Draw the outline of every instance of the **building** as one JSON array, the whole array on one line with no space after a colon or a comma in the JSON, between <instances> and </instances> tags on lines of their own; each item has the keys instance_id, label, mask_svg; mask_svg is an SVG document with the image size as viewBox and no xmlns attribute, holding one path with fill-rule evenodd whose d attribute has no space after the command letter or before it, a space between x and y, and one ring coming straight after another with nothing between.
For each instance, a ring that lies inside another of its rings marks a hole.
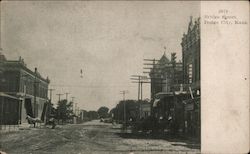
<instances>
[{"instance_id":1,"label":"building","mask_svg":"<svg viewBox=\"0 0 250 154\"><path fill-rule=\"evenodd\" d=\"M179 84L183 83L182 79L183 81L182 75L183 77L182 70L182 63L180 62L176 62L175 60L176 58L175 53L172 53L171 56L171 62L167 57L165 53L164 53L162 57L156 62L154 62L153 67L150 72L149 74L151 81L151 99L154 99L155 95L160 92L172 92L179 89Z\"/></svg>"},{"instance_id":2,"label":"building","mask_svg":"<svg viewBox=\"0 0 250 154\"><path fill-rule=\"evenodd\" d=\"M187 34L184 33L183 36L181 44L182 48L182 52L183 70L183 78L184 84L190 84L195 95L199 95L200 91L200 18L199 18L193 22L192 17L191 17L189 22Z\"/></svg>"},{"instance_id":3,"label":"building","mask_svg":"<svg viewBox=\"0 0 250 154\"><path fill-rule=\"evenodd\" d=\"M144 119L150 116L151 114L151 110L152 104L149 102L147 101L143 101L139 103L139 108L140 116L139 114L140 117L138 118L142 119L143 118Z\"/></svg>"},{"instance_id":4,"label":"building","mask_svg":"<svg viewBox=\"0 0 250 154\"><path fill-rule=\"evenodd\" d=\"M168 59L164 53L160 60L153 60L153 67L151 70L149 75L151 79L151 98L153 101L152 109L154 117L165 122L166 126L174 132L182 132L193 136L200 137L200 20L199 18L194 21L191 17L188 27L187 34L184 33L181 44L182 48L182 62L175 62L176 57L174 53L171 54L171 60Z\"/></svg>"},{"instance_id":5,"label":"building","mask_svg":"<svg viewBox=\"0 0 250 154\"><path fill-rule=\"evenodd\" d=\"M191 16L186 35L184 32L181 44L182 48L183 73L183 78L184 84L190 85L189 86L189 90L191 95L191 99L182 100L185 105L184 111L185 119L185 131L189 134L195 135L196 136L200 136L200 18L199 18L194 21L193 20Z\"/></svg>"},{"instance_id":6,"label":"building","mask_svg":"<svg viewBox=\"0 0 250 154\"><path fill-rule=\"evenodd\" d=\"M167 119L170 115L169 114L170 104L174 103L173 102L173 98L172 97L175 91L179 91L181 88L181 84L183 83L182 64L181 62L176 62L176 58L175 53L171 53L171 60L168 59L165 53L163 55L158 62L154 64L152 69L151 70L149 75L151 79L151 98L153 101L153 108L152 110L155 117L159 118L163 118ZM160 93L161 97L157 97Z\"/></svg>"},{"instance_id":7,"label":"building","mask_svg":"<svg viewBox=\"0 0 250 154\"><path fill-rule=\"evenodd\" d=\"M21 115L20 109L21 101L16 97L11 96L4 93L0 92L0 125L17 125L21 119L20 118L20 113Z\"/></svg>"},{"instance_id":8,"label":"building","mask_svg":"<svg viewBox=\"0 0 250 154\"><path fill-rule=\"evenodd\" d=\"M28 68L21 57L17 60L7 60L3 54L0 54L0 91L8 95L12 96L21 100L21 104L19 105L20 109L20 114L19 116L20 122L26 122L26 116L28 115L32 117L37 117L43 119L46 111L47 102L48 100L47 96L48 92L49 78L43 78L37 70L37 68L33 71Z\"/></svg>"}]
</instances>

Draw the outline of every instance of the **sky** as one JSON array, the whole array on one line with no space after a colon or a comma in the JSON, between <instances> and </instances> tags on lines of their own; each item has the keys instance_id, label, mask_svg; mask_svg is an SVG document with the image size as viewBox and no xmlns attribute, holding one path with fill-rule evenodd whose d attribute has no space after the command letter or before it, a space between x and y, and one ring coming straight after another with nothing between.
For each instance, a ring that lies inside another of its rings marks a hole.
<instances>
[{"instance_id":1,"label":"sky","mask_svg":"<svg viewBox=\"0 0 250 154\"><path fill-rule=\"evenodd\" d=\"M172 1L168 2L158 1L153 2L143 1L131 2L133 1L122 1L118 2L110 1L46 1L42 2L28 1L23 2L19 1L9 2L1 2L1 47L6 58L10 60L17 60L21 55L28 67L33 71L36 66L40 74L44 77L48 76L51 81L49 87L54 89L52 98L53 102L59 101L56 94L69 92L69 97L75 97L74 101L81 109L90 110L96 110L102 106L113 107L123 98L119 91L127 90L126 99L137 99L138 89L138 85L131 82L131 75L148 75L143 73L143 59L159 59L164 53L164 46L166 46L166 55L170 58L171 52L177 52L177 60L181 60L181 40L183 35L187 30L191 15L195 18L199 17L200 9L200 3L197 1ZM149 84L143 84L143 99L150 98L150 91ZM83 69L83 78L80 77L80 70Z\"/></svg>"}]
</instances>

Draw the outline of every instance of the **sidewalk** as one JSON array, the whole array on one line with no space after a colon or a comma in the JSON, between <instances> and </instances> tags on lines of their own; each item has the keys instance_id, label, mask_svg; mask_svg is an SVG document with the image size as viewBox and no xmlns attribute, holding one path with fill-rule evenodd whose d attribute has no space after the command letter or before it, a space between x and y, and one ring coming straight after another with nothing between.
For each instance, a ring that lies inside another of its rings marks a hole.
<instances>
[{"instance_id":1,"label":"sidewalk","mask_svg":"<svg viewBox=\"0 0 250 154\"><path fill-rule=\"evenodd\" d=\"M7 132L18 131L19 130L19 126L17 125L1 125L0 128L0 133Z\"/></svg>"},{"instance_id":2,"label":"sidewalk","mask_svg":"<svg viewBox=\"0 0 250 154\"><path fill-rule=\"evenodd\" d=\"M22 130L27 130L33 128L33 125L31 125L27 123L21 123L23 124L15 125L4 125L0 126L0 133L8 132L12 132Z\"/></svg>"}]
</instances>

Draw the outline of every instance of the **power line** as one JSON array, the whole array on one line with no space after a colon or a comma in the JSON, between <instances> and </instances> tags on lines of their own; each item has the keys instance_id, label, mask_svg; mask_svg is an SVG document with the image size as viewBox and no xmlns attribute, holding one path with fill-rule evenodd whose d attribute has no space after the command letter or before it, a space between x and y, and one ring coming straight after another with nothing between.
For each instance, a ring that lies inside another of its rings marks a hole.
<instances>
[{"instance_id":1,"label":"power line","mask_svg":"<svg viewBox=\"0 0 250 154\"><path fill-rule=\"evenodd\" d=\"M127 85L103 85L99 86L101 85L95 86L93 86L89 85L91 86L83 85L49 85L52 87L72 87L87 88L103 88L118 87L134 87L136 86L132 86L125 84Z\"/></svg>"},{"instance_id":2,"label":"power line","mask_svg":"<svg viewBox=\"0 0 250 154\"><path fill-rule=\"evenodd\" d=\"M130 91L126 90L121 90L123 91L119 91L121 92L119 93L123 95L123 99L125 102L125 95Z\"/></svg>"},{"instance_id":3,"label":"power line","mask_svg":"<svg viewBox=\"0 0 250 154\"><path fill-rule=\"evenodd\" d=\"M149 83L151 82L146 82L149 78L147 76L137 75L130 75L133 77L137 77L135 78L130 78L132 81L132 83L138 83L138 102L141 98L142 101L143 95L142 97L143 93L143 89L142 91L143 85L143 83Z\"/></svg>"}]
</instances>

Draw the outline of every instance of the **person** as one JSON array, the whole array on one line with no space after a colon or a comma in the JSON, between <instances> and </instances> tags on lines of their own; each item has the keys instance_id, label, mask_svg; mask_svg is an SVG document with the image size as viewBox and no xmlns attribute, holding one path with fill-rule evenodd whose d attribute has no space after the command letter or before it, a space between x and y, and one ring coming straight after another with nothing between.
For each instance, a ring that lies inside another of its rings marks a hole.
<instances>
[{"instance_id":1,"label":"person","mask_svg":"<svg viewBox=\"0 0 250 154\"><path fill-rule=\"evenodd\" d=\"M52 125L52 129L54 129L56 125L54 116L52 115L49 119L48 124L51 124Z\"/></svg>"}]
</instances>

